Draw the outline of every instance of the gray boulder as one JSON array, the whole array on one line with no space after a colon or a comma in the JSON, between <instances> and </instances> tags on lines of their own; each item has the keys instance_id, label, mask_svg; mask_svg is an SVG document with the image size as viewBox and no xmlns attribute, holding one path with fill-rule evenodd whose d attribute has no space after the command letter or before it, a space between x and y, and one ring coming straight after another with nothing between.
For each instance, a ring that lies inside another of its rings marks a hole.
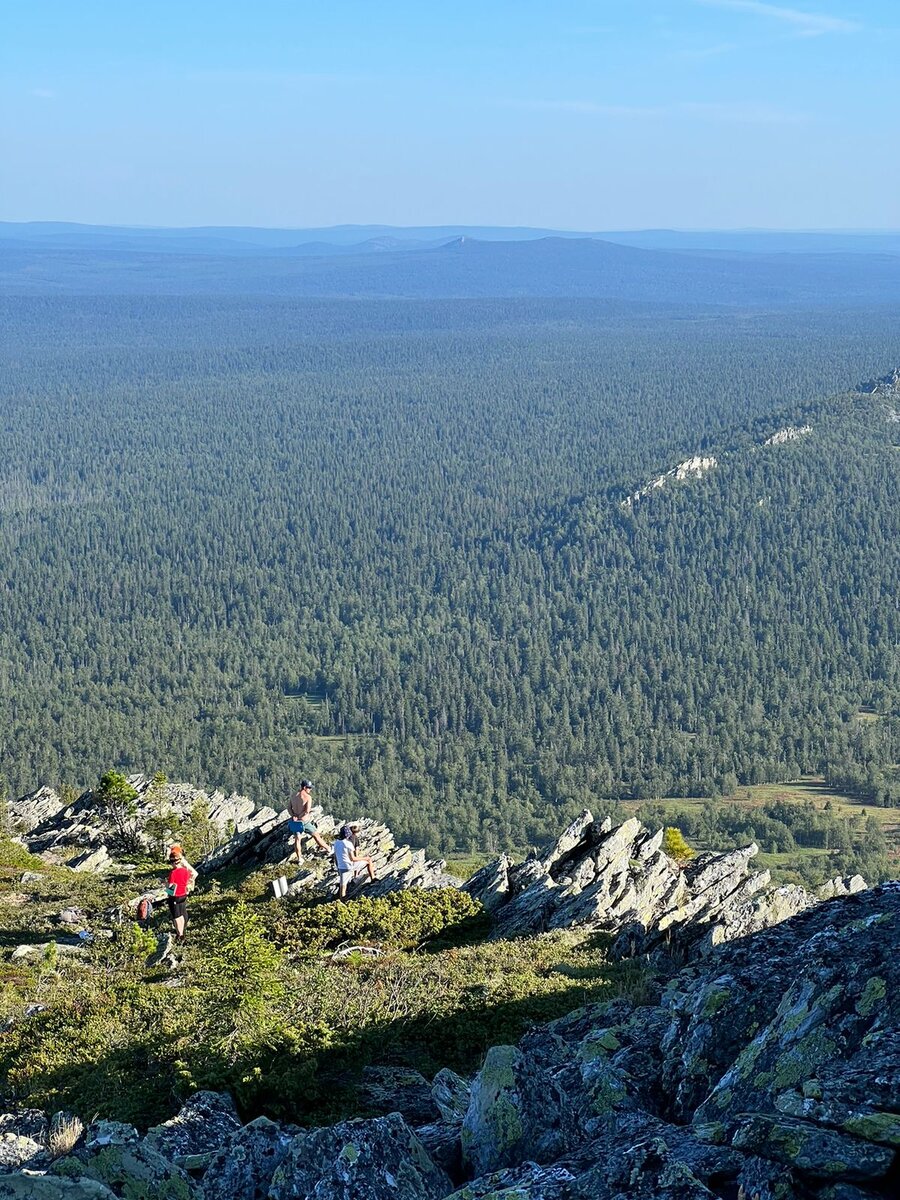
<instances>
[{"instance_id":1,"label":"gray boulder","mask_svg":"<svg viewBox=\"0 0 900 1200\"><path fill-rule=\"evenodd\" d=\"M738 1149L755 1153L793 1168L802 1176L814 1179L839 1180L843 1182L876 1181L884 1179L893 1166L895 1155L892 1149L838 1132L810 1122L783 1117L754 1114L741 1120L732 1138L732 1145Z\"/></svg>"},{"instance_id":2,"label":"gray boulder","mask_svg":"<svg viewBox=\"0 0 900 1200\"><path fill-rule=\"evenodd\" d=\"M86 1178L74 1179L67 1179L50 1176L28 1175L19 1174L0 1176L0 1200L117 1200L116 1194L104 1185L93 1179Z\"/></svg>"},{"instance_id":3,"label":"gray boulder","mask_svg":"<svg viewBox=\"0 0 900 1200\"><path fill-rule=\"evenodd\" d=\"M454 1189L450 1179L431 1159L421 1142L398 1113L369 1120L348 1121L329 1128L301 1132L293 1139L288 1155L275 1172L269 1191L269 1200L306 1200L314 1195L317 1200L442 1200Z\"/></svg>"},{"instance_id":4,"label":"gray boulder","mask_svg":"<svg viewBox=\"0 0 900 1200\"><path fill-rule=\"evenodd\" d=\"M439 1114L442 1121L449 1123L461 1123L468 1109L470 1098L470 1085L466 1080L448 1068L444 1068L435 1075L430 1088L432 1101Z\"/></svg>"},{"instance_id":5,"label":"gray boulder","mask_svg":"<svg viewBox=\"0 0 900 1200\"><path fill-rule=\"evenodd\" d=\"M283 1127L264 1117L260 1117L240 1129L219 1148L203 1175L203 1200L266 1200L273 1175L288 1153L296 1129Z\"/></svg>"},{"instance_id":6,"label":"gray boulder","mask_svg":"<svg viewBox=\"0 0 900 1200\"><path fill-rule=\"evenodd\" d=\"M47 1144L49 1125L47 1118L42 1111L35 1109L25 1109L12 1113L0 1114L0 1134L5 1135L11 1134L31 1139L43 1145Z\"/></svg>"},{"instance_id":7,"label":"gray boulder","mask_svg":"<svg viewBox=\"0 0 900 1200\"><path fill-rule=\"evenodd\" d=\"M191 1096L175 1117L149 1130L143 1140L144 1144L185 1169L194 1170L207 1165L224 1144L242 1129L233 1101L229 1095L208 1091L200 1091Z\"/></svg>"},{"instance_id":8,"label":"gray boulder","mask_svg":"<svg viewBox=\"0 0 900 1200\"><path fill-rule=\"evenodd\" d=\"M75 1180L86 1178L93 1179L107 1187L116 1195L133 1197L137 1200L200 1200L200 1195L187 1173L155 1151L135 1140L113 1141L103 1144L89 1141L66 1157L57 1160L50 1166L50 1173L60 1178Z\"/></svg>"},{"instance_id":9,"label":"gray boulder","mask_svg":"<svg viewBox=\"0 0 900 1200\"><path fill-rule=\"evenodd\" d=\"M44 1144L34 1139L11 1132L0 1132L0 1173L14 1172L24 1169L35 1170L45 1165L49 1160L49 1155Z\"/></svg>"},{"instance_id":10,"label":"gray boulder","mask_svg":"<svg viewBox=\"0 0 900 1200\"><path fill-rule=\"evenodd\" d=\"M432 1097L432 1089L427 1080L417 1071L399 1067L367 1066L362 1070L358 1087L359 1099L366 1110L379 1116L394 1112L400 1113L410 1125L428 1124L440 1116Z\"/></svg>"},{"instance_id":11,"label":"gray boulder","mask_svg":"<svg viewBox=\"0 0 900 1200\"><path fill-rule=\"evenodd\" d=\"M126 1123L102 1119L93 1122L89 1125L85 1134L84 1143L86 1149L91 1150L112 1145L126 1145L137 1142L139 1138L138 1131L134 1126Z\"/></svg>"},{"instance_id":12,"label":"gray boulder","mask_svg":"<svg viewBox=\"0 0 900 1200\"><path fill-rule=\"evenodd\" d=\"M618 1098L620 1080L600 1077L604 1067L595 1069L594 1064L565 1063L566 1048L552 1033L545 1033L540 1055L528 1054L521 1047L497 1046L489 1050L481 1070L472 1083L470 1101L461 1132L464 1165L476 1176L519 1164L528 1159L542 1164L552 1162L577 1143L580 1130L578 1104L583 1092L590 1089L581 1076L582 1066L597 1086L597 1093L607 1090L610 1105Z\"/></svg>"}]
</instances>

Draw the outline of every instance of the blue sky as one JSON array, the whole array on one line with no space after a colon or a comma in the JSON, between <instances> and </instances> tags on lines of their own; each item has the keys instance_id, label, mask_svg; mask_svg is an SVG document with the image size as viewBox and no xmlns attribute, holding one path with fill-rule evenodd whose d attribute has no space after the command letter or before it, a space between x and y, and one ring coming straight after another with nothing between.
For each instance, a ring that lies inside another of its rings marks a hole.
<instances>
[{"instance_id":1,"label":"blue sky","mask_svg":"<svg viewBox=\"0 0 900 1200\"><path fill-rule=\"evenodd\" d=\"M797 0L782 5L751 0L457 0L453 3L387 0L252 0L152 0L2 0L0 18L0 219L177 225L224 224L299 226L373 222L523 224L582 229L679 228L900 228L900 168L896 64L900 42L900 4L895 0Z\"/></svg>"}]
</instances>

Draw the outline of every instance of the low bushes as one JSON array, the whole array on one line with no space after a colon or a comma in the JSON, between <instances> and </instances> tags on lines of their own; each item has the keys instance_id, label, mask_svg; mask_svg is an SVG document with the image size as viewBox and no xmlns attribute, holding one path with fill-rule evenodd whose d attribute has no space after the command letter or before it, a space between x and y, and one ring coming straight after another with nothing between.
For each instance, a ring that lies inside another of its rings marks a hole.
<instances>
[{"instance_id":1,"label":"low bushes","mask_svg":"<svg viewBox=\"0 0 900 1200\"><path fill-rule=\"evenodd\" d=\"M396 948L411 949L438 938L447 942L461 942L486 933L489 923L480 903L465 893L452 888L431 891L408 890L373 899L365 897L342 904L300 900L284 904L275 909L269 920L270 930L276 941L294 954L331 949L349 943L388 945Z\"/></svg>"}]
</instances>

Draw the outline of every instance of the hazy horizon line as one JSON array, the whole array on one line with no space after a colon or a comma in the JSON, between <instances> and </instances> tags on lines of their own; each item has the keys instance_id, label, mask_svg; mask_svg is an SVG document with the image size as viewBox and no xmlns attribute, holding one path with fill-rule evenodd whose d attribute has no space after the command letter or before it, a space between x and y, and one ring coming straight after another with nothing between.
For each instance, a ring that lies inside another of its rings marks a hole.
<instances>
[{"instance_id":1,"label":"hazy horizon line","mask_svg":"<svg viewBox=\"0 0 900 1200\"><path fill-rule=\"evenodd\" d=\"M156 224L98 221L79 221L64 219L0 219L0 226L50 226L59 225L90 229L98 228L149 231L246 230L273 232L300 232L378 229L403 230L415 229L472 228L539 232L543 231L592 236L605 233L645 233L788 234L812 234L871 235L900 234L900 227L865 227L823 226L811 227L769 226L698 226L664 225L615 227L591 230L539 224L503 223L484 221L440 221L404 224L375 221L343 222L329 225L271 225L244 223L220 224Z\"/></svg>"}]
</instances>

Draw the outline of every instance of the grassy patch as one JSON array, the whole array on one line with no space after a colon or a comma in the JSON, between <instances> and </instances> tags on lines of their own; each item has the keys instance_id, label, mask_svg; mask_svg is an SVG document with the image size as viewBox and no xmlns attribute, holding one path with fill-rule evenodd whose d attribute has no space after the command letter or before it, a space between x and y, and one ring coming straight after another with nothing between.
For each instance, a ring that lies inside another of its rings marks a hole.
<instances>
[{"instance_id":1,"label":"grassy patch","mask_svg":"<svg viewBox=\"0 0 900 1200\"><path fill-rule=\"evenodd\" d=\"M266 898L264 875L203 881L190 903L189 937L175 982L146 965L149 940L127 924L74 958L50 955L0 972L0 1018L12 1021L0 1047L0 1089L15 1102L150 1125L172 1113L187 1094L200 1087L230 1090L248 1118L262 1113L312 1124L359 1113L358 1075L366 1064L408 1066L429 1076L443 1066L471 1073L490 1045L516 1041L531 1024L552 1019L584 1004L624 994L640 998L648 982L643 969L607 962L603 939L565 931L511 941L486 941L489 922L477 903L460 891L405 892L379 900L279 903ZM53 871L42 882L46 889L31 904L28 930L16 925L14 906L0 906L0 934L8 944L54 938L64 882L70 886L64 903L73 903L73 886L91 927L103 924L103 909L134 882L88 879ZM334 960L332 948L346 942L376 946L380 956ZM166 911L157 908L152 933L168 930ZM37 1003L47 1007L25 1018L26 1006Z\"/></svg>"}]
</instances>

